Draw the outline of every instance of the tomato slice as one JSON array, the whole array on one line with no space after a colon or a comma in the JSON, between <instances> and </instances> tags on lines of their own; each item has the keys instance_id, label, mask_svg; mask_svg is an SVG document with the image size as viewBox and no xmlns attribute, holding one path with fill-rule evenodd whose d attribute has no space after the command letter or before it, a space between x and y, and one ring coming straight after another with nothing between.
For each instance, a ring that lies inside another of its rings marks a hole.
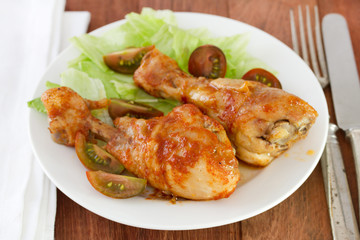
<instances>
[{"instance_id":1,"label":"tomato slice","mask_svg":"<svg viewBox=\"0 0 360 240\"><path fill-rule=\"evenodd\" d=\"M111 118L114 119L118 117L124 116L128 116L138 118L143 118L147 119L149 118L163 116L163 112L162 112L147 105L138 103L132 101L119 99L111 98L111 102L108 108L108 111Z\"/></svg>"},{"instance_id":2,"label":"tomato slice","mask_svg":"<svg viewBox=\"0 0 360 240\"><path fill-rule=\"evenodd\" d=\"M282 87L280 81L271 73L264 69L260 68L254 68L247 72L242 78L242 79L247 80L256 81L264 84L270 87L273 87L282 89Z\"/></svg>"},{"instance_id":3,"label":"tomato slice","mask_svg":"<svg viewBox=\"0 0 360 240\"><path fill-rule=\"evenodd\" d=\"M120 174L124 169L124 167L118 160L105 150L99 146L95 144L86 142L86 137L80 132L76 133L75 145L75 149L78 157L84 166L90 170L100 170L111 173Z\"/></svg>"},{"instance_id":4,"label":"tomato slice","mask_svg":"<svg viewBox=\"0 0 360 240\"><path fill-rule=\"evenodd\" d=\"M145 54L150 51L154 48L153 44L152 46L143 47L139 48L128 48L121 51L110 53L106 55L103 56L103 59L106 65L111 69L116 72L122 73L125 74L133 74L140 65L142 59Z\"/></svg>"},{"instance_id":5,"label":"tomato slice","mask_svg":"<svg viewBox=\"0 0 360 240\"><path fill-rule=\"evenodd\" d=\"M212 79L220 78L224 77L226 73L226 69L227 65L225 56L221 49L213 45L208 44L199 47L194 50L191 55L189 59L188 65L188 69L189 73L196 77L204 77Z\"/></svg>"},{"instance_id":6,"label":"tomato slice","mask_svg":"<svg viewBox=\"0 0 360 240\"><path fill-rule=\"evenodd\" d=\"M94 188L101 193L107 196L114 198L127 198L135 196L143 192L146 186L147 180L139 178L113 174L108 173L101 171L87 171L86 174L89 181Z\"/></svg>"}]
</instances>

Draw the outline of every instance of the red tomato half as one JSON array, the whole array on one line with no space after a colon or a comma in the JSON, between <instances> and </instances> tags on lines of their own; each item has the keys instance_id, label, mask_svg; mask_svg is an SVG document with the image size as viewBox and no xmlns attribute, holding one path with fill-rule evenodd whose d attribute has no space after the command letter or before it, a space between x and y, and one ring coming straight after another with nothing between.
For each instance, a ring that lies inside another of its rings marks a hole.
<instances>
[{"instance_id":1,"label":"red tomato half","mask_svg":"<svg viewBox=\"0 0 360 240\"><path fill-rule=\"evenodd\" d=\"M221 49L213 45L203 45L194 50L191 55L188 63L188 67L189 73L196 77L204 77L213 79L220 78L224 77L226 73L226 59L224 54Z\"/></svg>"},{"instance_id":2,"label":"red tomato half","mask_svg":"<svg viewBox=\"0 0 360 240\"><path fill-rule=\"evenodd\" d=\"M252 69L245 74L242 78L242 79L246 80L250 80L259 82L264 84L270 87L273 87L282 89L282 87L280 81L271 73L264 69L260 68L254 68L256 69Z\"/></svg>"}]
</instances>

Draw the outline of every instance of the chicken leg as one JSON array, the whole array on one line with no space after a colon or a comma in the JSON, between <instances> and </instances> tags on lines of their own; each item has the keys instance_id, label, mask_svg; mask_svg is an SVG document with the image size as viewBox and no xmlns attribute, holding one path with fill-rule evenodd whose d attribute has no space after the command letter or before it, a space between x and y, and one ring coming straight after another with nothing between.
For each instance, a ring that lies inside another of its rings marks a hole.
<instances>
[{"instance_id":1,"label":"chicken leg","mask_svg":"<svg viewBox=\"0 0 360 240\"><path fill-rule=\"evenodd\" d=\"M293 143L307 135L308 131L315 121L317 113L310 105L301 99L280 89L268 87L258 82L235 79L229 79L221 78L214 80L193 77L182 71L174 60L163 54L156 48L144 55L140 66L134 74L134 82L153 96L158 97L174 99L184 103L191 103L199 107L202 112L221 123L225 129L236 150L236 157L248 163L259 166L265 166L290 147Z\"/></svg>"},{"instance_id":2,"label":"chicken leg","mask_svg":"<svg viewBox=\"0 0 360 240\"><path fill-rule=\"evenodd\" d=\"M154 187L172 195L195 200L208 200L229 197L235 189L240 178L238 164L232 147L223 128L219 123L204 115L194 105L188 104L177 107L166 116L146 120L127 117L118 118L114 121L116 128L105 124L91 115L89 107L94 108L106 106L107 100L96 102L83 99L74 91L65 87L48 89L41 98L47 110L49 119L49 129L57 143L73 146L76 133L79 131L87 135L90 130L108 140L105 148L123 164L125 168L139 177L144 178Z\"/></svg>"}]
</instances>

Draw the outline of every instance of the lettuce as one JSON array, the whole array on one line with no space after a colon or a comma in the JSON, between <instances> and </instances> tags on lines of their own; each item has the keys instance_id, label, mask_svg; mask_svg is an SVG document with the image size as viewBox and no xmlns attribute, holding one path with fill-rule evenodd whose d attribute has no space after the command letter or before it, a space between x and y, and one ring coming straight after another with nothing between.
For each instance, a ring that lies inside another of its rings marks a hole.
<instances>
[{"instance_id":1,"label":"lettuce","mask_svg":"<svg viewBox=\"0 0 360 240\"><path fill-rule=\"evenodd\" d=\"M37 111L43 113L47 113L47 112L44 105L43 104L39 96L38 98L36 98L32 100L27 102L28 107L31 108L32 108Z\"/></svg>"},{"instance_id":2,"label":"lettuce","mask_svg":"<svg viewBox=\"0 0 360 240\"><path fill-rule=\"evenodd\" d=\"M46 85L47 89L59 87L61 86L59 84L48 81L47 80Z\"/></svg>"},{"instance_id":3,"label":"lettuce","mask_svg":"<svg viewBox=\"0 0 360 240\"><path fill-rule=\"evenodd\" d=\"M193 50L202 45L207 44L213 44L223 50L227 60L227 68L226 77L231 78L240 78L249 70L256 67L266 68L271 71L264 63L248 54L246 49L250 39L249 33L239 34L228 37L215 37L205 28L185 30L178 27L174 13L168 10L154 10L150 8L144 8L140 14L136 13L130 13L126 15L126 23L109 30L100 36L95 36L87 34L72 38L71 41L81 52L80 56L72 60L68 64L68 69L61 74L61 84L69 87L78 92L82 97L95 100L105 97L108 98L120 98L145 103L152 106L157 109L167 113L174 107L180 104L176 101L153 98L135 85L131 75L125 75L117 73L108 68L103 60L103 55L129 47L139 47L151 45L155 45L163 53L176 60L182 70L187 71L188 60ZM43 112L39 100L34 99L28 103L29 106Z\"/></svg>"},{"instance_id":4,"label":"lettuce","mask_svg":"<svg viewBox=\"0 0 360 240\"><path fill-rule=\"evenodd\" d=\"M99 100L105 98L106 98L106 94L104 86L101 80L94 78L90 78L87 73L77 70L73 68L70 68L61 74L61 84L62 86L66 86L72 89L78 93L78 94L84 98L92 100Z\"/></svg>"}]
</instances>

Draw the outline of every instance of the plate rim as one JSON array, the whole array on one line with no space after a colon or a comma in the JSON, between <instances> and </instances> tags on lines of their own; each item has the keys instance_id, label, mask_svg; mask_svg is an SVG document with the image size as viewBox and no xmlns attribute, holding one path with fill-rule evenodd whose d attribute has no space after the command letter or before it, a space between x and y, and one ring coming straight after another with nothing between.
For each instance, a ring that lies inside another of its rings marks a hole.
<instances>
[{"instance_id":1,"label":"plate rim","mask_svg":"<svg viewBox=\"0 0 360 240\"><path fill-rule=\"evenodd\" d=\"M34 143L31 134L31 128L30 121L28 121L29 135L32 148L38 162L39 162L42 169L53 183L58 188L67 196L75 202L86 209L98 215L111 220L117 222L131 226L148 229L161 230L189 230L209 228L228 224L244 220L262 213L274 207L286 199L296 191L308 178L314 170L320 159L320 156L313 163L310 170L306 172L306 173L299 182L288 191L276 200L269 204L260 208L256 211L248 214L244 216L240 216L226 219L227 220L219 220L213 221L210 225L209 223L203 224L197 224L173 226L161 226L152 223L144 224L134 224L133 222L123 221L119 222L119 220L111 216L105 216L97 209L91 209L87 207L86 200L73 199L73 197L67 194L67 190L63 188L62 184L59 184L57 180L53 178L51 172L50 174L43 164L38 153L35 149ZM175 16L180 15L202 16L220 18L226 21L232 21L237 24L241 24L256 31L259 31L269 37L281 44L282 46L291 50L288 46L273 36L262 30L246 23L233 19L221 16L203 13L189 12L174 12ZM50 71L61 57L76 48L72 45L70 45L59 54L48 66L37 85L36 90L33 97L39 97L35 94L43 86L39 86L44 82L44 77L48 71ZM126 22L126 19L122 19L105 25L89 33L89 34L96 35L104 32L114 27L122 24ZM326 141L326 136L325 136L322 143L321 152L324 149ZM28 115L29 119L33 111L29 111ZM325 110L328 114L327 104ZM298 59L302 60L298 55Z\"/></svg>"}]
</instances>

